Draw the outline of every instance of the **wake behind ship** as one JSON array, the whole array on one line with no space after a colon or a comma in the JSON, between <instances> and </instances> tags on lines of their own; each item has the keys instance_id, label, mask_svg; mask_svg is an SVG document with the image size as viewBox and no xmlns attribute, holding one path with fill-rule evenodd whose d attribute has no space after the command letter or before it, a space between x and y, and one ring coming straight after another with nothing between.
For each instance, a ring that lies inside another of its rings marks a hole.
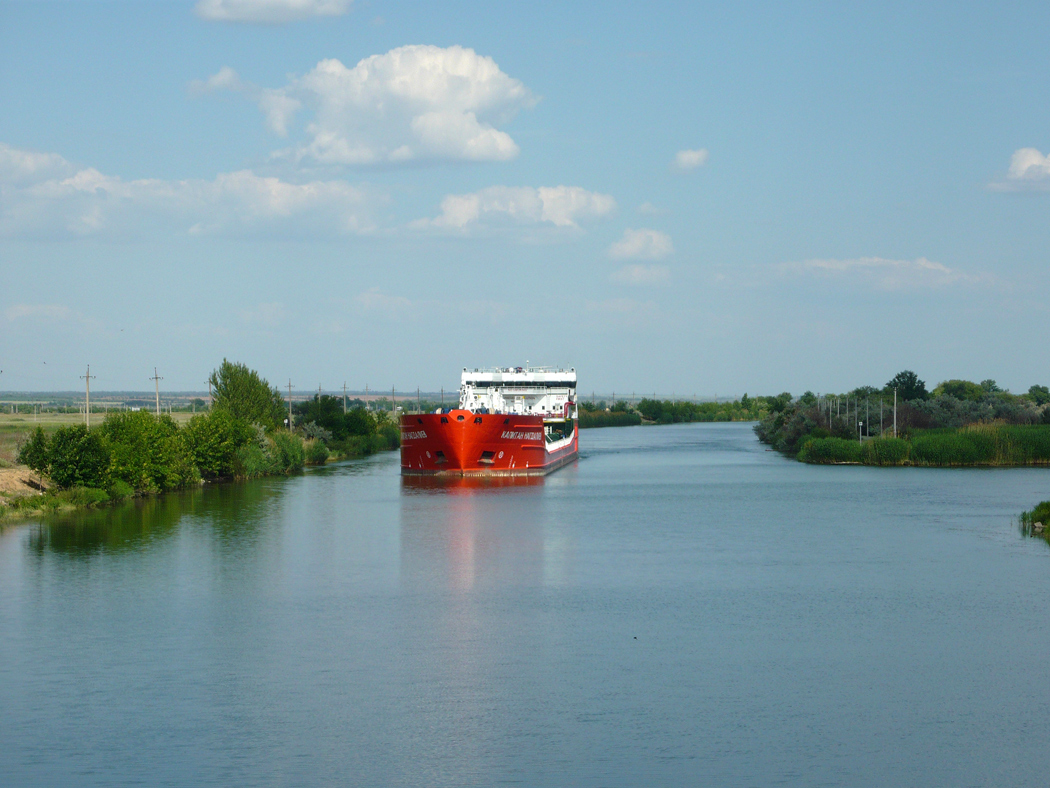
<instances>
[{"instance_id":1,"label":"wake behind ship","mask_svg":"<svg viewBox=\"0 0 1050 788\"><path fill-rule=\"evenodd\" d=\"M434 413L402 415L400 421L402 474L490 475L546 474L574 460L578 455L578 431L576 401L576 370L545 367L463 369L458 408L444 409Z\"/></svg>"}]
</instances>

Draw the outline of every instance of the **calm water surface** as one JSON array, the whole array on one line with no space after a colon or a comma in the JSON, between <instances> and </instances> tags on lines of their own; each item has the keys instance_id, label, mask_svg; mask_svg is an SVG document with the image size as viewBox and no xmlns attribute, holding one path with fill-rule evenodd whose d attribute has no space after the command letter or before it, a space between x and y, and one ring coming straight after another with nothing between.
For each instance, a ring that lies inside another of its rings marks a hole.
<instances>
[{"instance_id":1,"label":"calm water surface","mask_svg":"<svg viewBox=\"0 0 1050 788\"><path fill-rule=\"evenodd\" d=\"M1050 773L1048 663L1050 651L1050 552L1045 543L1020 538L1014 517L1050 493L1047 470L933 470L803 466L766 451L745 424L587 430L579 463L538 482L474 487L402 481L395 454L319 469L300 477L213 488L0 531L0 782L6 786L457 785L661 785L1022 786L1045 784Z\"/></svg>"}]
</instances>

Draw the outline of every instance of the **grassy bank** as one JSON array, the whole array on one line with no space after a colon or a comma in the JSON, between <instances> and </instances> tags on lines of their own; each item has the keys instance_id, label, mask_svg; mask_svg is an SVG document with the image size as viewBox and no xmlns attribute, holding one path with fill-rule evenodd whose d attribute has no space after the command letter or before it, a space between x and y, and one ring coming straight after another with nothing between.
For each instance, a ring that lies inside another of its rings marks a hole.
<instances>
[{"instance_id":1,"label":"grassy bank","mask_svg":"<svg viewBox=\"0 0 1050 788\"><path fill-rule=\"evenodd\" d=\"M908 438L874 438L861 443L854 439L809 436L801 441L797 457L802 462L821 464L851 463L878 466L967 467L1006 467L1050 465L1050 425L1027 425L976 424L954 429L915 430Z\"/></svg>"},{"instance_id":2,"label":"grassy bank","mask_svg":"<svg viewBox=\"0 0 1050 788\"><path fill-rule=\"evenodd\" d=\"M1019 519L1022 531L1025 535L1042 538L1050 542L1050 501L1043 501L1030 511L1023 512Z\"/></svg>"},{"instance_id":3,"label":"grassy bank","mask_svg":"<svg viewBox=\"0 0 1050 788\"><path fill-rule=\"evenodd\" d=\"M641 424L642 420L641 415L635 412L615 411L590 411L580 409L578 420L580 429L589 428L629 426L636 426Z\"/></svg>"},{"instance_id":4,"label":"grassy bank","mask_svg":"<svg viewBox=\"0 0 1050 788\"><path fill-rule=\"evenodd\" d=\"M0 484L0 508L6 516L96 506L132 497L182 489L210 481L251 478L294 473L306 466L324 463L332 457L358 457L399 445L399 429L384 416L377 417L361 408L345 411L330 407L340 418L331 431L312 419L309 402L294 429L288 429L286 404L279 392L246 366L225 361L211 376L215 404L209 412L195 415L186 414L178 421L167 414L156 415L147 411L116 411L93 423L90 431L83 423L65 424L72 414L41 421L7 421L9 435L18 426L16 463L35 472L40 482L28 486L23 473L20 484ZM315 401L313 408L329 407L328 399Z\"/></svg>"}]
</instances>

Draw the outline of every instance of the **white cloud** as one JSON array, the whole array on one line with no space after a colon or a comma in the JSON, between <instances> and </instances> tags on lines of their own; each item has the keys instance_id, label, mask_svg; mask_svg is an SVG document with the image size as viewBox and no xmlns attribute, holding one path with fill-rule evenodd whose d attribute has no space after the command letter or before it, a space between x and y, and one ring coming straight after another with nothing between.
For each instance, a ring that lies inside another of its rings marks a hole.
<instances>
[{"instance_id":1,"label":"white cloud","mask_svg":"<svg viewBox=\"0 0 1050 788\"><path fill-rule=\"evenodd\" d=\"M302 20L314 17L325 17L338 16L348 13L352 0L200 0L194 8L197 15L209 21L240 22L270 24L279 24Z\"/></svg>"},{"instance_id":2,"label":"white cloud","mask_svg":"<svg viewBox=\"0 0 1050 788\"><path fill-rule=\"evenodd\" d=\"M809 275L827 279L872 285L882 290L891 290L942 287L958 283L973 283L989 280L986 276L966 274L939 263L923 258L912 260L896 260L872 257L841 259L810 260L798 263L788 263L779 267L784 274Z\"/></svg>"},{"instance_id":3,"label":"white cloud","mask_svg":"<svg viewBox=\"0 0 1050 788\"><path fill-rule=\"evenodd\" d=\"M678 169L684 171L694 169L703 165L708 161L709 153L707 149L698 149L694 150L687 149L678 151L675 157L674 166Z\"/></svg>"},{"instance_id":4,"label":"white cloud","mask_svg":"<svg viewBox=\"0 0 1050 788\"><path fill-rule=\"evenodd\" d=\"M589 191L579 187L562 186L533 188L525 187L492 186L473 193L446 196L441 203L441 215L433 219L423 219L413 223L416 228L444 228L464 231L475 225L502 221L517 224L547 224L563 228L577 228L579 221L606 216L615 209L616 203L611 196Z\"/></svg>"},{"instance_id":5,"label":"white cloud","mask_svg":"<svg viewBox=\"0 0 1050 788\"><path fill-rule=\"evenodd\" d=\"M18 149L0 142L0 184L22 185L34 183L50 178L71 175L75 169L61 156L53 153L43 153Z\"/></svg>"},{"instance_id":6,"label":"white cloud","mask_svg":"<svg viewBox=\"0 0 1050 788\"><path fill-rule=\"evenodd\" d=\"M193 80L189 85L191 93L198 94L224 90L235 91L245 90L248 86L244 84L235 70L227 66L223 66L217 73L204 80Z\"/></svg>"},{"instance_id":7,"label":"white cloud","mask_svg":"<svg viewBox=\"0 0 1050 788\"><path fill-rule=\"evenodd\" d=\"M664 233L650 229L632 229L628 228L621 239L610 246L608 251L610 256L616 259L642 259L655 260L668 256L675 251L670 237Z\"/></svg>"},{"instance_id":8,"label":"white cloud","mask_svg":"<svg viewBox=\"0 0 1050 788\"><path fill-rule=\"evenodd\" d=\"M1011 162L1005 181L990 183L990 188L996 191L1050 190L1050 155L1045 156L1038 150L1034 148L1023 148L1015 151L1011 158Z\"/></svg>"},{"instance_id":9,"label":"white cloud","mask_svg":"<svg viewBox=\"0 0 1050 788\"><path fill-rule=\"evenodd\" d=\"M669 270L666 266L658 265L652 265L630 264L623 267L611 275L612 280L622 284L635 285L656 285L666 283L669 279Z\"/></svg>"},{"instance_id":10,"label":"white cloud","mask_svg":"<svg viewBox=\"0 0 1050 788\"><path fill-rule=\"evenodd\" d=\"M419 46L402 47L363 59L351 69L336 59L321 60L313 70L278 89L263 89L242 83L234 71L225 69L205 81L192 83L192 90L232 89L248 94L266 115L268 126L278 134L285 135L298 112L304 108L314 113L305 128L307 140L274 156L329 165L375 165L437 160L456 161L504 161L514 158L520 150L510 135L496 127L508 123L519 110L533 106L537 99L521 82L506 75L491 58L478 55L472 48Z\"/></svg>"},{"instance_id":11,"label":"white cloud","mask_svg":"<svg viewBox=\"0 0 1050 788\"><path fill-rule=\"evenodd\" d=\"M0 215L0 236L79 236L106 233L130 234L153 225L164 232L176 227L192 234L221 233L352 233L372 230L369 194L345 181L319 181L297 184L244 171L221 174L211 181L199 180L168 181L153 179L126 181L91 168L77 170L55 154L31 154L6 147L0 150L0 161L21 162L20 169L0 168L0 200L5 208Z\"/></svg>"}]
</instances>

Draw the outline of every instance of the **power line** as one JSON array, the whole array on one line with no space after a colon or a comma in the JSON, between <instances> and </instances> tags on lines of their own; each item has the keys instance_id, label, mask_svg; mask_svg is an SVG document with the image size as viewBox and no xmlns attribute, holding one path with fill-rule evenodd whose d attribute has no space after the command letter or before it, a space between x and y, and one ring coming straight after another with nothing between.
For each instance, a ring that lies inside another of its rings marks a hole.
<instances>
[{"instance_id":1,"label":"power line","mask_svg":"<svg viewBox=\"0 0 1050 788\"><path fill-rule=\"evenodd\" d=\"M86 424L87 428L90 428L90 379L94 378L95 376L90 375L90 365L87 365L87 371L85 376L79 376L86 381L86 405L85 409L86 413Z\"/></svg>"}]
</instances>

